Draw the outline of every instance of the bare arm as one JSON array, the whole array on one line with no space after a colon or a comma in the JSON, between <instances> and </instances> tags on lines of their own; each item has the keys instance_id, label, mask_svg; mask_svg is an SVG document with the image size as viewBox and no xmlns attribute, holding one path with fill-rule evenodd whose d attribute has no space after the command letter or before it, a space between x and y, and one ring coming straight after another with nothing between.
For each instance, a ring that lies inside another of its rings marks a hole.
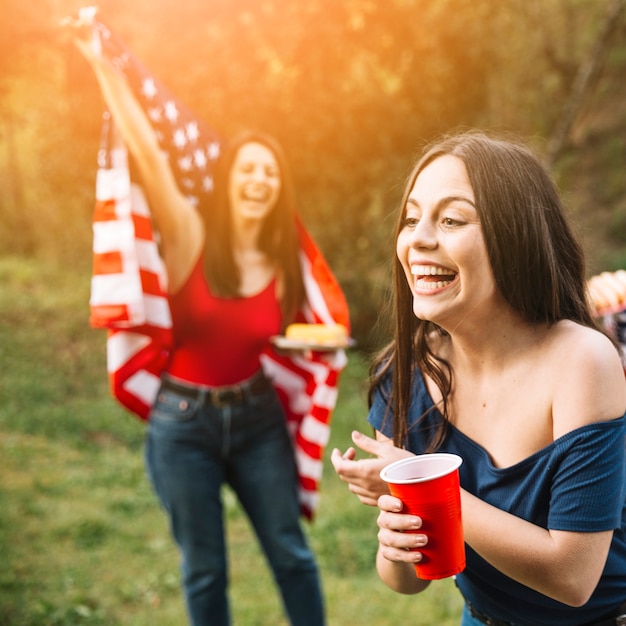
<instances>
[{"instance_id":1,"label":"bare arm","mask_svg":"<svg viewBox=\"0 0 626 626\"><path fill-rule=\"evenodd\" d=\"M125 79L99 52L97 34L93 26L93 17L81 17L72 21L66 20L65 24L73 29L75 43L93 69L108 107L125 142L136 161L146 193L162 238L164 258L168 274L169 288L174 292L184 282L200 252L204 237L201 219L191 204L179 190L166 156L161 150L150 122Z\"/></svg>"},{"instance_id":2,"label":"bare arm","mask_svg":"<svg viewBox=\"0 0 626 626\"><path fill-rule=\"evenodd\" d=\"M600 579L610 547L613 531L583 533L546 530L491 506L464 491L462 501L466 541L488 562L510 577L548 596L573 606L580 606L588 600ZM563 339L554 368L556 372L552 405L553 439L557 439L579 427L620 417L626 408L626 387L623 370L618 354L606 337L593 330L565 325Z\"/></svg>"},{"instance_id":3,"label":"bare arm","mask_svg":"<svg viewBox=\"0 0 626 626\"><path fill-rule=\"evenodd\" d=\"M547 596L572 606L581 606L587 602L597 585L604 567L614 531L583 533L547 530L485 503L469 493L462 491L462 507L466 542L493 566L507 576Z\"/></svg>"},{"instance_id":4,"label":"bare arm","mask_svg":"<svg viewBox=\"0 0 626 626\"><path fill-rule=\"evenodd\" d=\"M609 552L613 531L591 532L572 532L546 529L497 508L462 490L462 511L465 540L480 556L505 575L549 597L572 606L581 606L587 602L598 584ZM562 366L557 368L558 374L552 409L555 439L583 425L612 419L622 415L626 406L626 388L622 367L614 348L598 333L590 330L590 334L579 336L577 341L564 342L567 348ZM402 566L421 559L419 552L408 552L405 548L419 548L428 539L424 535L403 533L404 530L419 528L421 523L419 518L397 513L399 500L386 496L379 499L379 548L377 564L380 577L391 588L404 593L414 593L421 590L411 578L409 569Z\"/></svg>"},{"instance_id":5,"label":"bare arm","mask_svg":"<svg viewBox=\"0 0 626 626\"><path fill-rule=\"evenodd\" d=\"M606 560L613 531L598 533L577 533L546 530L485 503L462 490L462 507L466 542L493 566L504 574L547 596L573 606L580 606L586 603L597 584ZM401 509L401 501L391 496L382 496L379 501L380 514L378 520L379 529L378 538L377 571L382 581L392 589L401 593L418 593L426 587L426 582L416 578L413 565L421 559L420 551L406 551L426 545L428 539L426 535L407 533L403 531L421 528L421 521L419 517L398 513Z\"/></svg>"}]
</instances>

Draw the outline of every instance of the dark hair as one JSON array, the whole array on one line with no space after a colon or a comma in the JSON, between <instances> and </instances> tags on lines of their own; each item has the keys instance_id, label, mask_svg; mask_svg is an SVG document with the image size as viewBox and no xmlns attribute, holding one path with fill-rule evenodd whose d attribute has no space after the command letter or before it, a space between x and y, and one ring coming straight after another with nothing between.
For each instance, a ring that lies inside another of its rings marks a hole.
<instances>
[{"instance_id":1,"label":"dark hair","mask_svg":"<svg viewBox=\"0 0 626 626\"><path fill-rule=\"evenodd\" d=\"M259 143L271 150L278 162L281 178L281 190L275 206L263 223L259 244L260 249L277 265L282 283L281 308L283 316L283 327L293 320L304 299L305 294L299 259L299 248L294 193L286 158L281 147L273 138L258 132L245 131L232 138L224 147L216 168L214 203L209 211L203 211L206 235L204 269L206 278L213 292L221 297L234 297L239 295L240 273L234 257L233 248L231 210L228 195L228 182L231 169L241 147L249 143Z\"/></svg>"},{"instance_id":2,"label":"dark hair","mask_svg":"<svg viewBox=\"0 0 626 626\"><path fill-rule=\"evenodd\" d=\"M397 240L403 222L406 202L417 177L426 166L440 156L453 154L464 162L473 192L490 262L497 287L511 307L528 321L551 324L563 319L569 319L589 327L596 327L588 306L586 292L584 254L568 223L557 189L547 170L527 147L513 141L494 138L476 130L446 137L428 147L409 175L400 205L395 235ZM431 377L441 392L443 400L441 411L444 419L429 447L435 450L443 441L448 421L448 397L452 384L452 371L450 365L431 351L428 338L432 332L445 332L432 322L418 319L413 313L412 296L399 260L394 258L394 333L392 342L378 355L373 364L369 395L370 401L382 377L391 370L392 384L388 412L393 411L394 443L399 446L406 445L408 408L415 374L418 370Z\"/></svg>"}]
</instances>

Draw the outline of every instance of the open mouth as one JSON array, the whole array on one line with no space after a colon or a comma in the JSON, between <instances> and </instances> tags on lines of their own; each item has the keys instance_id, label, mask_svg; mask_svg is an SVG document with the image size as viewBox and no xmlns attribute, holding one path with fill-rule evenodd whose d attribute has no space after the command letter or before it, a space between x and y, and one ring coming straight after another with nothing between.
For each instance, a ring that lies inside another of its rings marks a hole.
<instances>
[{"instance_id":1,"label":"open mouth","mask_svg":"<svg viewBox=\"0 0 626 626\"><path fill-rule=\"evenodd\" d=\"M267 202L270 196L270 191L267 187L258 186L256 187L246 187L242 189L241 194L241 198L245 201L252 202L256 202L260 203Z\"/></svg>"},{"instance_id":2,"label":"open mouth","mask_svg":"<svg viewBox=\"0 0 626 626\"><path fill-rule=\"evenodd\" d=\"M411 273L415 278L414 287L419 290L435 290L444 288L456 279L458 274L446 268L429 265L413 265L411 268Z\"/></svg>"}]
</instances>

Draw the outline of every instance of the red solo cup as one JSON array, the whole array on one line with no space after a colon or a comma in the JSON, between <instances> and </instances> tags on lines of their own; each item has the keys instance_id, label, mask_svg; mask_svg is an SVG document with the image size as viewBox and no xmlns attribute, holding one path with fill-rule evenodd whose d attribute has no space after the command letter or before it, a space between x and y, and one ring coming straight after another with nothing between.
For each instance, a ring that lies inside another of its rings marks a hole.
<instances>
[{"instance_id":1,"label":"red solo cup","mask_svg":"<svg viewBox=\"0 0 626 626\"><path fill-rule=\"evenodd\" d=\"M418 578L429 580L446 578L459 573L465 568L466 563L461 511L459 469L463 459L455 454L433 453L403 459L386 466L380 473L381 478L388 483L391 494L403 502L403 513L419 516L422 520L422 527L418 530L406 532L423 533L428 537L428 542L424 547L413 549L422 553L422 561L414 565Z\"/></svg>"}]
</instances>

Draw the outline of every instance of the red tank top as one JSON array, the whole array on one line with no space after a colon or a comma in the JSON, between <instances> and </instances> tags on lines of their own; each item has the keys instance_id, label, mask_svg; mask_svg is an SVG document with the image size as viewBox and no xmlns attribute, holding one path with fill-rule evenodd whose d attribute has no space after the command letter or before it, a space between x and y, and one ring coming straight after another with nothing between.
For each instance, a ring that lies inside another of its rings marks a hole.
<instances>
[{"instance_id":1,"label":"red tank top","mask_svg":"<svg viewBox=\"0 0 626 626\"><path fill-rule=\"evenodd\" d=\"M234 297L224 298L213 296L204 277L202 259L200 259L186 282L178 292L169 296L173 323L174 343L167 370L172 376L195 384L218 386L235 384L253 375L260 367L259 357L267 345L269 337L279 333L282 319L280 308L275 292L275 278L259 293L250 297Z\"/></svg>"}]
</instances>

